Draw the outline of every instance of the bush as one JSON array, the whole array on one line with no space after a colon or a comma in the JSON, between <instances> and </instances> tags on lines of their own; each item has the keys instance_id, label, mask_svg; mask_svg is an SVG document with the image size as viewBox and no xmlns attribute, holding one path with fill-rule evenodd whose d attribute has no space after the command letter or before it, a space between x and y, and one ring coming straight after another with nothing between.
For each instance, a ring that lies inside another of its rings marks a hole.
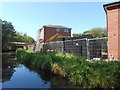
<instances>
[{"instance_id":1,"label":"bush","mask_svg":"<svg viewBox=\"0 0 120 90\"><path fill-rule=\"evenodd\" d=\"M69 81L69 83L71 83L78 86L82 87L93 88L119 88L120 86L119 84L120 80L120 62L114 61L109 62L103 61L98 62L92 61L87 61L85 57L81 57L75 56L71 54L63 54L55 52L51 53L35 53L27 52L24 50L19 50L17 53L18 61L19 59L22 63L32 65L34 67L38 68L47 69L56 74L58 74L67 77Z\"/></svg>"}]
</instances>

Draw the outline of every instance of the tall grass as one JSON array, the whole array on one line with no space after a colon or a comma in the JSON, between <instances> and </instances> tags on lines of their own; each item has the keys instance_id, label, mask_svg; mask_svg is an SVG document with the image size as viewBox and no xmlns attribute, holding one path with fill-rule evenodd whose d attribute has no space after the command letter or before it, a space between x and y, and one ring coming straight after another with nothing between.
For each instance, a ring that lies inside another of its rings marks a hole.
<instances>
[{"instance_id":1,"label":"tall grass","mask_svg":"<svg viewBox=\"0 0 120 90\"><path fill-rule=\"evenodd\" d=\"M17 55L19 61L27 65L31 65L32 67L45 69L48 70L49 70L55 74L61 75L68 78L69 82L73 84L81 87L92 88L120 88L119 81L120 83L120 62L115 61L109 62L103 61L99 62L87 61L86 58L82 57L75 56L71 54L64 54L66 55L59 53L55 52L51 53L36 53L28 52L24 50L18 50Z\"/></svg>"}]
</instances>

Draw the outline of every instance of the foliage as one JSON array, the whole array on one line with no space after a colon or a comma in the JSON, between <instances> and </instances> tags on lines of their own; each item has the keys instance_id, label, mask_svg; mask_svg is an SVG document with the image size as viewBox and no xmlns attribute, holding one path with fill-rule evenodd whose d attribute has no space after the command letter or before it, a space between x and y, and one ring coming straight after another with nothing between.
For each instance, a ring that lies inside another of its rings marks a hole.
<instances>
[{"instance_id":1,"label":"foliage","mask_svg":"<svg viewBox=\"0 0 120 90\"><path fill-rule=\"evenodd\" d=\"M75 33L71 34L74 36L72 37L80 37L84 34L78 33L80 34Z\"/></svg>"},{"instance_id":2,"label":"foliage","mask_svg":"<svg viewBox=\"0 0 120 90\"><path fill-rule=\"evenodd\" d=\"M25 64L28 64L32 66L37 68L41 68L43 69L47 67L52 72L56 74L61 75L67 78L68 78L69 82L73 84L81 87L92 88L120 88L119 81L120 83L120 62L115 61L109 62L103 61L97 62L99 61L87 61L86 58L82 57L78 57L71 54L63 54L54 52L52 53L35 53L27 52L24 50L20 50L17 52L17 56L20 61Z\"/></svg>"},{"instance_id":3,"label":"foliage","mask_svg":"<svg viewBox=\"0 0 120 90\"><path fill-rule=\"evenodd\" d=\"M23 63L27 65L29 64L32 65L37 68L43 68L46 63L49 63L50 65L51 61L51 57L50 56L45 54L46 53L34 53L30 51L26 50L28 51L22 50L18 50L17 53L18 60L19 60Z\"/></svg>"},{"instance_id":4,"label":"foliage","mask_svg":"<svg viewBox=\"0 0 120 90\"><path fill-rule=\"evenodd\" d=\"M106 28L93 28L91 29L86 31L81 34L75 34L74 32L73 37L78 37L83 35L90 34L95 38L98 37L98 38L107 37L107 32Z\"/></svg>"},{"instance_id":5,"label":"foliage","mask_svg":"<svg viewBox=\"0 0 120 90\"><path fill-rule=\"evenodd\" d=\"M6 21L2 21L2 50L3 52L8 50L10 45L10 41L11 42L15 41L15 30L13 25L12 24L12 23Z\"/></svg>"},{"instance_id":6,"label":"foliage","mask_svg":"<svg viewBox=\"0 0 120 90\"><path fill-rule=\"evenodd\" d=\"M4 52L9 51L10 46L10 42L17 42L15 41L20 42L26 42L33 43L34 41L34 39L33 38L28 36L27 34L23 34L15 31L14 27L11 22L3 21L2 22L2 51Z\"/></svg>"},{"instance_id":7,"label":"foliage","mask_svg":"<svg viewBox=\"0 0 120 90\"><path fill-rule=\"evenodd\" d=\"M26 34L21 33L17 32L16 33L16 37L15 37L17 42L25 42L34 43L34 39L31 37L30 37Z\"/></svg>"},{"instance_id":8,"label":"foliage","mask_svg":"<svg viewBox=\"0 0 120 90\"><path fill-rule=\"evenodd\" d=\"M107 30L104 28L91 28L93 29L83 32L85 34L90 34L94 37L96 38L96 37L100 38L105 37L107 37Z\"/></svg>"}]
</instances>

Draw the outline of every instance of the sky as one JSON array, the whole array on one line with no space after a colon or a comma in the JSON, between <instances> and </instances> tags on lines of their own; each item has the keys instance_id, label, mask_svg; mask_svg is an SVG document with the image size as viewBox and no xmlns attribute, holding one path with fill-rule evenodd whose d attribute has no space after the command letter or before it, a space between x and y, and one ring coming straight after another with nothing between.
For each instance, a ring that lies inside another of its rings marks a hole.
<instances>
[{"instance_id":1,"label":"sky","mask_svg":"<svg viewBox=\"0 0 120 90\"><path fill-rule=\"evenodd\" d=\"M92 28L98 27L102 27L102 28L106 27L106 14L103 7L103 4L106 4L106 2L1 2L0 5L0 19L5 20L12 23L16 31L20 32L25 33L30 36L37 40L38 30L44 25L61 25L66 26L72 28L72 33L81 33Z\"/></svg>"}]
</instances>

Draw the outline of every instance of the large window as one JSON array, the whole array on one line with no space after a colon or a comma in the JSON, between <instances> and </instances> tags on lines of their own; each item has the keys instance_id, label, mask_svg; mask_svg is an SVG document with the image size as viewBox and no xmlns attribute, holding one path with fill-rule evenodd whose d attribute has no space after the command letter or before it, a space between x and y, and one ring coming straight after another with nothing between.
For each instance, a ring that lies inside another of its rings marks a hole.
<instances>
[{"instance_id":1,"label":"large window","mask_svg":"<svg viewBox=\"0 0 120 90\"><path fill-rule=\"evenodd\" d=\"M64 31L65 32L69 32L69 30L65 28Z\"/></svg>"},{"instance_id":2,"label":"large window","mask_svg":"<svg viewBox=\"0 0 120 90\"><path fill-rule=\"evenodd\" d=\"M56 32L60 32L60 29L58 28L57 27Z\"/></svg>"}]
</instances>

